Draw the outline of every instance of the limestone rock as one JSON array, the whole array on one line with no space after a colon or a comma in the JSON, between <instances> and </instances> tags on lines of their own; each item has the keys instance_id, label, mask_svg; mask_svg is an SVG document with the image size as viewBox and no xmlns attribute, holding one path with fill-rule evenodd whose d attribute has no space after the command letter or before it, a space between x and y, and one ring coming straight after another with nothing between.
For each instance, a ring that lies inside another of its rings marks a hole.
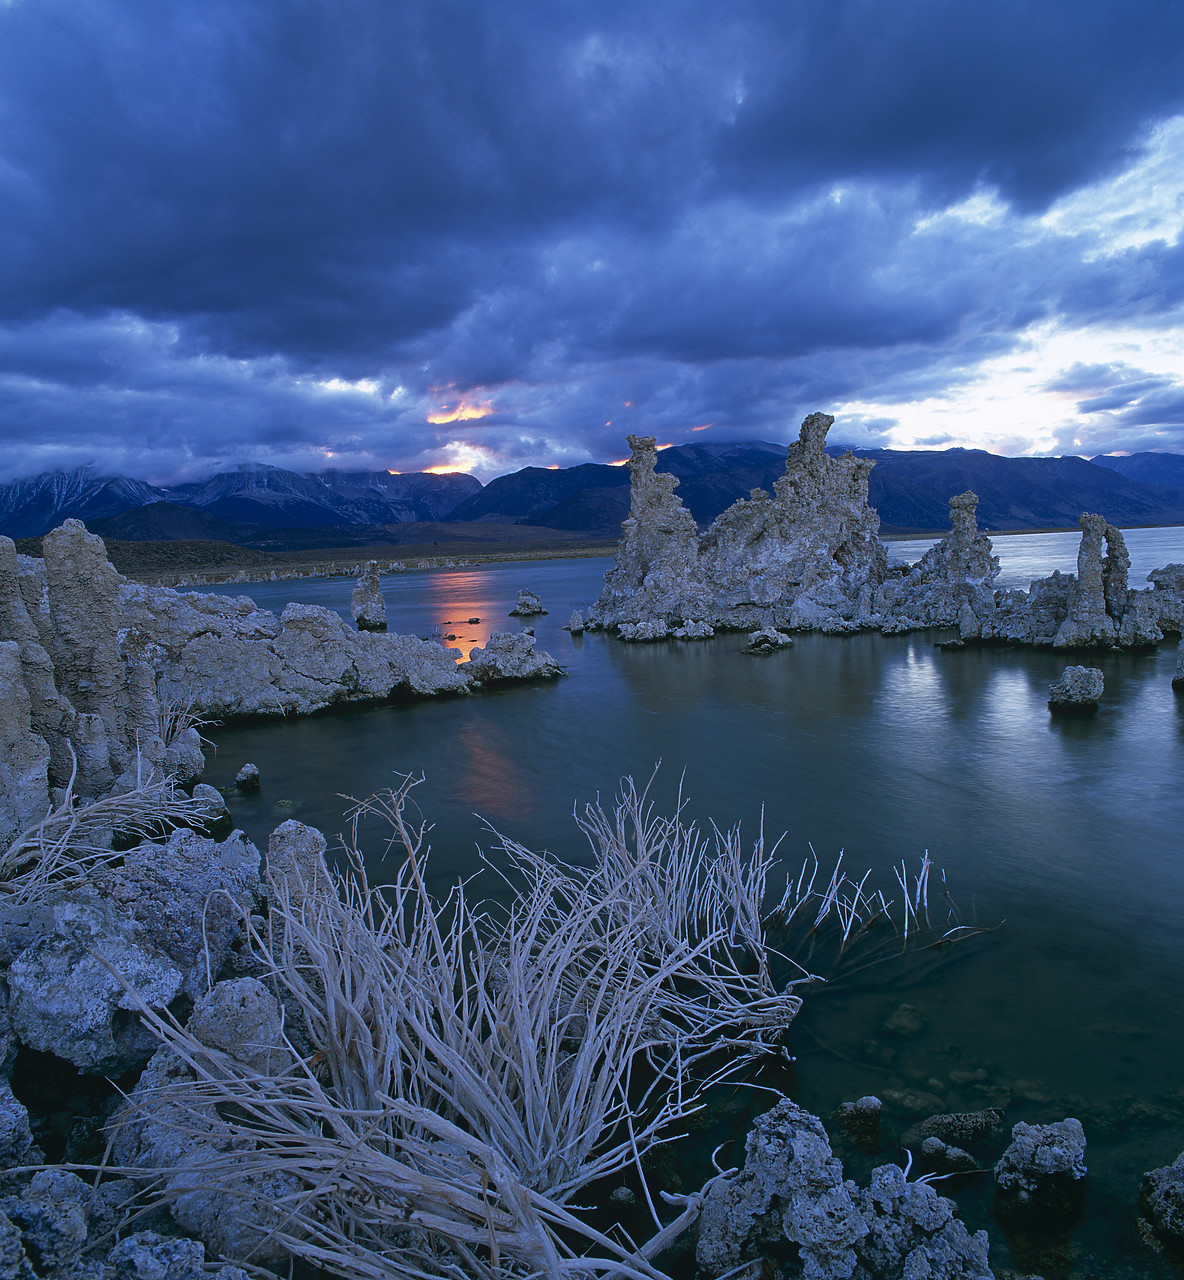
<instances>
[{"instance_id":1,"label":"limestone rock","mask_svg":"<svg viewBox=\"0 0 1184 1280\"><path fill-rule=\"evenodd\" d=\"M787 1238L800 1249L804 1276L851 1275L856 1261L854 1245L868 1230L854 1203L854 1184L844 1183L842 1165L833 1155L821 1121L785 1099L771 1111L758 1118L746 1141L744 1169L734 1177L713 1183L703 1203L696 1259L703 1274L716 1277L761 1254L763 1247Z\"/></svg>"},{"instance_id":2,"label":"limestone rock","mask_svg":"<svg viewBox=\"0 0 1184 1280\"><path fill-rule=\"evenodd\" d=\"M19 644L14 641L0 641L0 845L6 848L14 837L42 820L52 807L49 792L50 751L45 739L33 731L31 702L24 682Z\"/></svg>"},{"instance_id":3,"label":"limestone rock","mask_svg":"<svg viewBox=\"0 0 1184 1280\"><path fill-rule=\"evenodd\" d=\"M564 629L573 635L583 634L584 629L584 621L583 616L580 610L573 610L570 616L569 621Z\"/></svg>"},{"instance_id":4,"label":"limestone rock","mask_svg":"<svg viewBox=\"0 0 1184 1280\"><path fill-rule=\"evenodd\" d=\"M92 892L78 892L53 904L53 931L18 954L8 972L13 1026L21 1042L33 1048L58 1055L86 1072L118 1074L144 1062L153 1050L152 1040L139 1024L136 999L124 988L125 981L150 1008L163 1009L180 993L182 972L162 952L141 943L134 923Z\"/></svg>"},{"instance_id":5,"label":"limestone rock","mask_svg":"<svg viewBox=\"0 0 1184 1280\"><path fill-rule=\"evenodd\" d=\"M193 787L192 798L202 804L202 816L194 822L195 829L214 840L222 840L233 830L233 820L225 799L215 787L200 783Z\"/></svg>"},{"instance_id":6,"label":"limestone rock","mask_svg":"<svg viewBox=\"0 0 1184 1280\"><path fill-rule=\"evenodd\" d=\"M841 1103L835 1118L839 1128L852 1142L871 1151L878 1151L882 1144L881 1128L882 1104L879 1098L869 1095L852 1102Z\"/></svg>"},{"instance_id":7,"label":"limestone rock","mask_svg":"<svg viewBox=\"0 0 1184 1280\"><path fill-rule=\"evenodd\" d=\"M1030 1125L1020 1122L1013 1127L1011 1143L996 1166L995 1209L1000 1217L1031 1220L1064 1218L1073 1215L1080 1206L1084 1190L1086 1140L1080 1121L1069 1118L1050 1125Z\"/></svg>"},{"instance_id":8,"label":"limestone rock","mask_svg":"<svg viewBox=\"0 0 1184 1280\"><path fill-rule=\"evenodd\" d=\"M710 639L714 634L714 627L708 622L692 619L684 622L682 626L675 628L671 634L678 638L694 640L703 639Z\"/></svg>"},{"instance_id":9,"label":"limestone rock","mask_svg":"<svg viewBox=\"0 0 1184 1280\"><path fill-rule=\"evenodd\" d=\"M18 1280L33 1280L36 1276L49 1280L101 1280L100 1268L82 1261L87 1238L85 1207L90 1196L90 1188L77 1175L60 1169L38 1171L21 1193L0 1197L0 1248L3 1252L4 1274Z\"/></svg>"},{"instance_id":10,"label":"limestone rock","mask_svg":"<svg viewBox=\"0 0 1184 1280\"><path fill-rule=\"evenodd\" d=\"M174 736L164 751L161 760L161 769L165 775L172 778L183 788L190 788L198 782L205 767L205 759L198 730L193 727L186 727Z\"/></svg>"},{"instance_id":11,"label":"limestone rock","mask_svg":"<svg viewBox=\"0 0 1184 1280\"><path fill-rule=\"evenodd\" d=\"M1184 1257L1184 1152L1181 1152L1172 1165L1147 1172L1142 1179L1139 1195L1140 1210L1155 1239L1177 1257Z\"/></svg>"},{"instance_id":12,"label":"limestone rock","mask_svg":"<svg viewBox=\"0 0 1184 1280\"><path fill-rule=\"evenodd\" d=\"M216 1255L265 1265L286 1260L285 1251L268 1236L283 1219L282 1200L301 1190L299 1179L282 1172L234 1175L235 1153L241 1150L227 1124L219 1117L214 1106L178 1096L193 1078L188 1066L167 1048L161 1048L152 1058L113 1123L113 1150L116 1162L147 1180L163 1179L172 1217L183 1230L198 1237ZM216 1160L219 1168L207 1167Z\"/></svg>"},{"instance_id":13,"label":"limestone rock","mask_svg":"<svg viewBox=\"0 0 1184 1280\"><path fill-rule=\"evenodd\" d=\"M43 1153L34 1145L27 1108L14 1096L7 1081L0 1081L0 1169L7 1169L41 1162Z\"/></svg>"},{"instance_id":14,"label":"limestone rock","mask_svg":"<svg viewBox=\"0 0 1184 1280\"><path fill-rule=\"evenodd\" d=\"M518 591L516 603L508 616L519 617L527 617L544 615L548 612L543 608L540 598L536 593L524 588Z\"/></svg>"},{"instance_id":15,"label":"limestone rock","mask_svg":"<svg viewBox=\"0 0 1184 1280\"><path fill-rule=\"evenodd\" d=\"M1056 632L1053 643L1056 648L1086 648L1109 647L1117 638L1121 617L1116 619L1110 612L1119 595L1125 607L1129 557L1120 531L1108 524L1102 516L1083 512L1079 522L1083 532L1078 558L1076 586L1067 616ZM1108 553L1104 559L1102 549L1104 540Z\"/></svg>"},{"instance_id":16,"label":"limestone rock","mask_svg":"<svg viewBox=\"0 0 1184 1280\"><path fill-rule=\"evenodd\" d=\"M288 820L274 830L269 839L266 869L266 878L269 897L272 901L280 890L294 907L312 897L326 892L335 892L325 858L327 843L321 831L294 820Z\"/></svg>"},{"instance_id":17,"label":"limestone rock","mask_svg":"<svg viewBox=\"0 0 1184 1280\"><path fill-rule=\"evenodd\" d=\"M69 520L42 539L52 639L48 648L52 657L58 691L78 712L96 716L101 725L110 767L116 775L129 765L131 753L128 731L129 700L120 645L120 631L123 623L119 589L124 580L109 563L102 539L88 533L81 521ZM100 740L95 726L91 727L89 742Z\"/></svg>"},{"instance_id":18,"label":"limestone rock","mask_svg":"<svg viewBox=\"0 0 1184 1280\"><path fill-rule=\"evenodd\" d=\"M747 1140L745 1166L739 1174L713 1182L704 1200L696 1258L703 1277L717 1277L745 1263L778 1260L781 1275L812 1280L853 1277L863 1280L909 1280L923 1276L933 1280L990 1280L986 1232L971 1236L955 1215L954 1206L926 1183L907 1183L899 1166L887 1165L873 1171L869 1188L863 1190L845 1179L819 1120L786 1099L758 1120Z\"/></svg>"},{"instance_id":19,"label":"limestone rock","mask_svg":"<svg viewBox=\"0 0 1184 1280\"><path fill-rule=\"evenodd\" d=\"M382 593L377 560L371 560L367 564L363 575L357 580L351 596L351 615L359 630L382 632L387 630L386 608L385 600Z\"/></svg>"},{"instance_id":20,"label":"limestone rock","mask_svg":"<svg viewBox=\"0 0 1184 1280\"><path fill-rule=\"evenodd\" d=\"M1050 710L1063 713L1078 714L1095 712L1104 689L1104 678L1101 669L1080 666L1070 666L1065 669L1060 679L1049 687L1048 703Z\"/></svg>"},{"instance_id":21,"label":"limestone rock","mask_svg":"<svg viewBox=\"0 0 1184 1280\"><path fill-rule=\"evenodd\" d=\"M227 1265L214 1271L205 1266L205 1249L201 1243L195 1240L165 1236L153 1231L140 1231L119 1241L107 1254L105 1274L112 1280L248 1280L247 1273L240 1268Z\"/></svg>"},{"instance_id":22,"label":"limestone rock","mask_svg":"<svg viewBox=\"0 0 1184 1280\"><path fill-rule=\"evenodd\" d=\"M940 1196L930 1184L906 1181L902 1169L890 1163L873 1171L869 1188L859 1196L868 1233L858 1246L859 1265L854 1275L863 1280L994 1280L988 1259L988 1239L985 1230L971 1236L962 1222L957 1219L953 1202Z\"/></svg>"},{"instance_id":23,"label":"limestone rock","mask_svg":"<svg viewBox=\"0 0 1184 1280\"><path fill-rule=\"evenodd\" d=\"M784 633L772 628L762 628L750 633L743 652L749 654L762 655L772 653L782 648L793 646L793 639Z\"/></svg>"},{"instance_id":24,"label":"limestone rock","mask_svg":"<svg viewBox=\"0 0 1184 1280\"><path fill-rule=\"evenodd\" d=\"M219 844L189 829L178 829L165 845L146 843L125 853L122 865L99 872L82 888L64 890L26 910L24 923L10 912L4 928L21 947L8 972L12 1026L22 1044L63 1057L85 1072L119 1073L146 1062L157 1044L140 1023L137 997L152 1009L166 1009L179 994L197 997L226 964L229 953L260 893L259 853L241 833Z\"/></svg>"},{"instance_id":25,"label":"limestone rock","mask_svg":"<svg viewBox=\"0 0 1184 1280\"><path fill-rule=\"evenodd\" d=\"M962 640L977 638L995 608L993 584L1000 567L989 538L978 530L976 516L979 498L970 490L949 499L951 531L900 578L886 580L876 595L876 611L885 617L881 629L892 633L922 627L959 625Z\"/></svg>"},{"instance_id":26,"label":"limestone rock","mask_svg":"<svg viewBox=\"0 0 1184 1280\"><path fill-rule=\"evenodd\" d=\"M667 638L670 633L670 628L664 620L658 619L643 619L635 623L621 623L618 627L618 639L626 642L647 643Z\"/></svg>"},{"instance_id":27,"label":"limestone rock","mask_svg":"<svg viewBox=\"0 0 1184 1280\"><path fill-rule=\"evenodd\" d=\"M655 438L630 436L631 505L615 561L589 619L595 626L616 627L622 639L658 638L689 623L749 630L760 627L844 632L872 625L874 592L889 575L886 555L878 538L879 518L867 502L867 478L873 464L848 454L836 459L825 453L825 436L834 419L826 414L812 414L803 422L798 441L788 447L785 474L775 482L773 496L758 488L722 513L700 538L694 520L675 494L677 478L656 472Z\"/></svg>"},{"instance_id":28,"label":"limestone rock","mask_svg":"<svg viewBox=\"0 0 1184 1280\"><path fill-rule=\"evenodd\" d=\"M535 650L535 636L524 632L516 634L493 632L485 647L475 647L470 651L469 660L464 669L467 677L482 684L497 683L502 681L553 677L565 674L564 668L547 653Z\"/></svg>"},{"instance_id":29,"label":"limestone rock","mask_svg":"<svg viewBox=\"0 0 1184 1280\"><path fill-rule=\"evenodd\" d=\"M307 714L341 703L382 701L403 689L420 695L466 691L469 682L458 670L452 654L435 643L393 633L354 631L333 611L314 605L289 604L279 619L247 598L187 595L167 589L128 584L121 588L124 624L159 650L158 690L162 701L193 707L198 713L215 718Z\"/></svg>"},{"instance_id":30,"label":"limestone rock","mask_svg":"<svg viewBox=\"0 0 1184 1280\"><path fill-rule=\"evenodd\" d=\"M258 767L254 763L246 762L239 770L235 778L235 786L240 792L251 793L258 792L260 788L260 775Z\"/></svg>"},{"instance_id":31,"label":"limestone rock","mask_svg":"<svg viewBox=\"0 0 1184 1280\"><path fill-rule=\"evenodd\" d=\"M196 1003L186 1028L207 1046L220 1049L261 1074L276 1074L288 1065L290 1056L283 1044L283 1019L277 999L255 977L245 977L218 983Z\"/></svg>"},{"instance_id":32,"label":"limestone rock","mask_svg":"<svg viewBox=\"0 0 1184 1280\"><path fill-rule=\"evenodd\" d=\"M262 898L261 855L240 830L219 843L187 827L173 831L165 845L146 842L126 852L121 866L105 870L92 877L95 888L138 925L138 940L169 958L182 973L182 992L193 1000L209 988L210 979L218 976L241 934L244 920Z\"/></svg>"},{"instance_id":33,"label":"limestone rock","mask_svg":"<svg viewBox=\"0 0 1184 1280\"><path fill-rule=\"evenodd\" d=\"M1184 645L1182 645L1178 656L1174 674L1172 680L1173 688L1179 691L1184 691Z\"/></svg>"}]
</instances>

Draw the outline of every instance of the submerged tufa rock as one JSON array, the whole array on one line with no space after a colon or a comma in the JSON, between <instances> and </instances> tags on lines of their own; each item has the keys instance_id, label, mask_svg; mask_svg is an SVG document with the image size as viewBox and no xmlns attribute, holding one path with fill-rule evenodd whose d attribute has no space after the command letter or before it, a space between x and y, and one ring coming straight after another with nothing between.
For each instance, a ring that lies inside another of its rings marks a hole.
<instances>
[{"instance_id":1,"label":"submerged tufa rock","mask_svg":"<svg viewBox=\"0 0 1184 1280\"><path fill-rule=\"evenodd\" d=\"M890 1164L876 1169L866 1190L845 1179L820 1121L787 1099L758 1119L746 1142L746 1161L741 1173L713 1180L703 1202L696 1258L703 1277L719 1277L748 1262L780 1265L778 1274L812 1280L853 1277L863 1280L904 1280L924 1276L936 1280L991 1280L986 1232L971 1236L955 1215L954 1205L925 1183L907 1183L901 1168Z\"/></svg>"},{"instance_id":2,"label":"submerged tufa rock","mask_svg":"<svg viewBox=\"0 0 1184 1280\"><path fill-rule=\"evenodd\" d=\"M1080 1208L1084 1192L1086 1138L1080 1121L1073 1117L1048 1125L1030 1125L1020 1122L1013 1127L1011 1143L996 1166L995 1210L998 1216L1022 1220L1060 1219L1073 1216Z\"/></svg>"},{"instance_id":3,"label":"submerged tufa rock","mask_svg":"<svg viewBox=\"0 0 1184 1280\"><path fill-rule=\"evenodd\" d=\"M1153 1241L1179 1258L1184 1259L1184 1151L1172 1164L1146 1173L1141 1182L1139 1200L1141 1214Z\"/></svg>"}]
</instances>

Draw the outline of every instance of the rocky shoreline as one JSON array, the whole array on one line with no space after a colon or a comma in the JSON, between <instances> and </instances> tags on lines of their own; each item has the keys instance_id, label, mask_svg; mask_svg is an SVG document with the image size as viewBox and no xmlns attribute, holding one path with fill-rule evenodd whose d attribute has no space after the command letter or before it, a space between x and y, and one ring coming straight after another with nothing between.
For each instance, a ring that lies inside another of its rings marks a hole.
<instances>
[{"instance_id":1,"label":"rocky shoreline","mask_svg":"<svg viewBox=\"0 0 1184 1280\"><path fill-rule=\"evenodd\" d=\"M553 677L562 670L526 633L498 633L460 665L461 652L410 635L350 629L335 612L318 606L290 604L279 618L247 598L190 594L128 582L109 564L102 541L73 520L43 538L44 559L18 556L10 539L0 538L0 695L4 752L0 788L0 842L7 843L61 804L67 789L75 800L131 790L150 775L163 776L188 789L199 779L204 762L196 726L201 721L314 714L325 709L411 697L467 694L485 684Z\"/></svg>"}]
</instances>

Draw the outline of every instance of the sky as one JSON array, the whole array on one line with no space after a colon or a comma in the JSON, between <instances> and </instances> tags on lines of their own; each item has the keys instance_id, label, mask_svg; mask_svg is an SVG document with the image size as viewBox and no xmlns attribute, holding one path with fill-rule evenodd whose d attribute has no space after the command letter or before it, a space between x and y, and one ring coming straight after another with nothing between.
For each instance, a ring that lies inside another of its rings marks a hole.
<instances>
[{"instance_id":1,"label":"sky","mask_svg":"<svg viewBox=\"0 0 1184 1280\"><path fill-rule=\"evenodd\" d=\"M1014 455L1184 450L1184 0L509 0L0 0L0 480L81 465L167 484L251 461L298 469L469 470L484 480L519 468L621 460L627 432L656 435L660 444L792 439L807 412L835 414L831 442L894 448L976 447Z\"/></svg>"}]
</instances>

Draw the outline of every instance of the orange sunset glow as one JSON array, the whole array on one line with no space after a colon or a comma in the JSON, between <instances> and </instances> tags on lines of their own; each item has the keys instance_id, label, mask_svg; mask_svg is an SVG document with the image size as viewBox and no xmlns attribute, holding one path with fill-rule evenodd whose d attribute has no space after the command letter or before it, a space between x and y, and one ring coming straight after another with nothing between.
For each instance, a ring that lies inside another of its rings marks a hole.
<instances>
[{"instance_id":1,"label":"orange sunset glow","mask_svg":"<svg viewBox=\"0 0 1184 1280\"><path fill-rule=\"evenodd\" d=\"M462 398L454 408L443 408L427 416L427 422L433 424L440 424L477 419L490 415L494 410L491 401L471 402L467 401Z\"/></svg>"}]
</instances>

